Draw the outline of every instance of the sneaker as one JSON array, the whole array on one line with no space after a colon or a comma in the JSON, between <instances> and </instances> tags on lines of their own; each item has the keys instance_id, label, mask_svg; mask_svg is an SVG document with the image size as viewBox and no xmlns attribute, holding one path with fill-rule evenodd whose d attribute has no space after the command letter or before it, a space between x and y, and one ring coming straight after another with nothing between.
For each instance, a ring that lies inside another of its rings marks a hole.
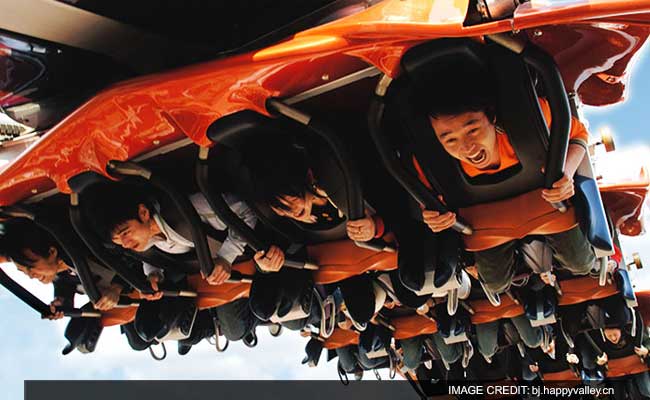
<instances>
[{"instance_id":1,"label":"sneaker","mask_svg":"<svg viewBox=\"0 0 650 400\"><path fill-rule=\"evenodd\" d=\"M282 325L278 324L270 324L272 325L268 325L268 330L270 334L274 337L279 337L282 332L283 328Z\"/></svg>"}]
</instances>

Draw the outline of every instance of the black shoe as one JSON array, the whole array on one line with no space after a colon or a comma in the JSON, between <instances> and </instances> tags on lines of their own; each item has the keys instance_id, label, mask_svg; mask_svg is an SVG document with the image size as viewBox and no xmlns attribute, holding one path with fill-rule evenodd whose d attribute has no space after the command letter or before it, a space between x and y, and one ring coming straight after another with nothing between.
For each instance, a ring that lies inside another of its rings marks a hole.
<instances>
[{"instance_id":1,"label":"black shoe","mask_svg":"<svg viewBox=\"0 0 650 400\"><path fill-rule=\"evenodd\" d=\"M182 356L188 354L192 347L192 344L187 343L181 340L182 341L178 341L178 354Z\"/></svg>"},{"instance_id":2,"label":"black shoe","mask_svg":"<svg viewBox=\"0 0 650 400\"><path fill-rule=\"evenodd\" d=\"M412 271L402 267L399 271L399 278L403 286L410 290L414 292L419 292L424 287L425 281L425 274L423 270L414 270Z\"/></svg>"}]
</instances>

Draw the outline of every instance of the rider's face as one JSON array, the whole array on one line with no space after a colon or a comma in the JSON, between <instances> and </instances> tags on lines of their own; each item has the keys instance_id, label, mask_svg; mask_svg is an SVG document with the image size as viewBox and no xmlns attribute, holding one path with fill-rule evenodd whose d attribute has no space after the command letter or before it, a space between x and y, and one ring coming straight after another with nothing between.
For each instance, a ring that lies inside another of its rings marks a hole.
<instances>
[{"instance_id":1,"label":"rider's face","mask_svg":"<svg viewBox=\"0 0 650 400\"><path fill-rule=\"evenodd\" d=\"M132 250L137 252L141 252L146 250L153 234L150 228L150 225L152 221L149 211L144 204L139 205L138 215L139 219L130 219L116 226L113 231L111 236L113 243L114 243L126 249Z\"/></svg>"},{"instance_id":2,"label":"rider's face","mask_svg":"<svg viewBox=\"0 0 650 400\"><path fill-rule=\"evenodd\" d=\"M285 204L286 209L275 207L271 207L272 209L278 216L290 218L297 221L305 223L314 223L315 219L312 215L312 209L315 197L312 193L308 192L302 197L284 195L277 198L284 206Z\"/></svg>"},{"instance_id":3,"label":"rider's face","mask_svg":"<svg viewBox=\"0 0 650 400\"><path fill-rule=\"evenodd\" d=\"M618 344L621 338L621 329L617 328L607 328L605 329L604 330L604 334L607 340L614 344Z\"/></svg>"},{"instance_id":4,"label":"rider's face","mask_svg":"<svg viewBox=\"0 0 650 400\"><path fill-rule=\"evenodd\" d=\"M30 261L30 265L24 265L16 263L17 269L27 275L31 279L36 279L42 283L47 284L52 283L56 277L58 270L58 259L56 249L51 247L48 257L43 257L34 253L31 249L23 249L23 255Z\"/></svg>"},{"instance_id":5,"label":"rider's face","mask_svg":"<svg viewBox=\"0 0 650 400\"><path fill-rule=\"evenodd\" d=\"M443 115L429 118L438 139L444 148L452 157L470 164L479 170L492 168L499 165L500 160L497 138L496 128L493 122L489 120L484 112L466 112L461 114L451 115Z\"/></svg>"}]
</instances>

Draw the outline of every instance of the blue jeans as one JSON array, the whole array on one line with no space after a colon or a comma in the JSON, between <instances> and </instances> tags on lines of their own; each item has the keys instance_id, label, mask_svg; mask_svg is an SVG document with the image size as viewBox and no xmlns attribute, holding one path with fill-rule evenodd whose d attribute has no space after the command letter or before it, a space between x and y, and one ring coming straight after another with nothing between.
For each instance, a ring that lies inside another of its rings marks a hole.
<instances>
[{"instance_id":1,"label":"blue jeans","mask_svg":"<svg viewBox=\"0 0 650 400\"><path fill-rule=\"evenodd\" d=\"M498 352L498 332L501 321L497 321L481 324L475 326L479 352L486 357L492 357ZM526 346L533 348L539 347L542 343L543 339L543 332L541 327L533 327L525 315L521 315L510 319L518 332L520 337Z\"/></svg>"},{"instance_id":2,"label":"blue jeans","mask_svg":"<svg viewBox=\"0 0 650 400\"><path fill-rule=\"evenodd\" d=\"M442 336L439 332L435 332L432 336L437 349L440 355L445 362L449 365L453 364L461 358L463 351L462 344L458 343L450 344L446 344Z\"/></svg>"},{"instance_id":3,"label":"blue jeans","mask_svg":"<svg viewBox=\"0 0 650 400\"><path fill-rule=\"evenodd\" d=\"M411 370L415 370L419 365L422 358L422 352L424 340L424 336L416 336L416 337L405 339L399 341L403 352L403 360L405 367Z\"/></svg>"}]
</instances>

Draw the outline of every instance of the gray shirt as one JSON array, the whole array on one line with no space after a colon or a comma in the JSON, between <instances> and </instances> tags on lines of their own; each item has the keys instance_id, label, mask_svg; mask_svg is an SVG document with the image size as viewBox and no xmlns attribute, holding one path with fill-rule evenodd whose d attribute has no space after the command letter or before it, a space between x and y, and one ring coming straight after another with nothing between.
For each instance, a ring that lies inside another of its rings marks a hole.
<instances>
[{"instance_id":1,"label":"gray shirt","mask_svg":"<svg viewBox=\"0 0 650 400\"><path fill-rule=\"evenodd\" d=\"M147 249L153 246L169 254L182 254L191 251L194 247L194 242L180 235L169 226L159 213L153 213L153 219L164 236L152 239L148 244ZM232 230L228 230L228 236L216 251L212 251L214 257L220 257L231 263L244 252L246 244L244 239ZM196 193L188 197L202 221L209 224L218 231L226 230L227 226L217 216L202 193ZM248 205L232 194L228 193L223 196L230 209L250 227L255 228L257 217ZM154 273L163 274L160 269L144 262L143 267L146 276Z\"/></svg>"}]
</instances>

